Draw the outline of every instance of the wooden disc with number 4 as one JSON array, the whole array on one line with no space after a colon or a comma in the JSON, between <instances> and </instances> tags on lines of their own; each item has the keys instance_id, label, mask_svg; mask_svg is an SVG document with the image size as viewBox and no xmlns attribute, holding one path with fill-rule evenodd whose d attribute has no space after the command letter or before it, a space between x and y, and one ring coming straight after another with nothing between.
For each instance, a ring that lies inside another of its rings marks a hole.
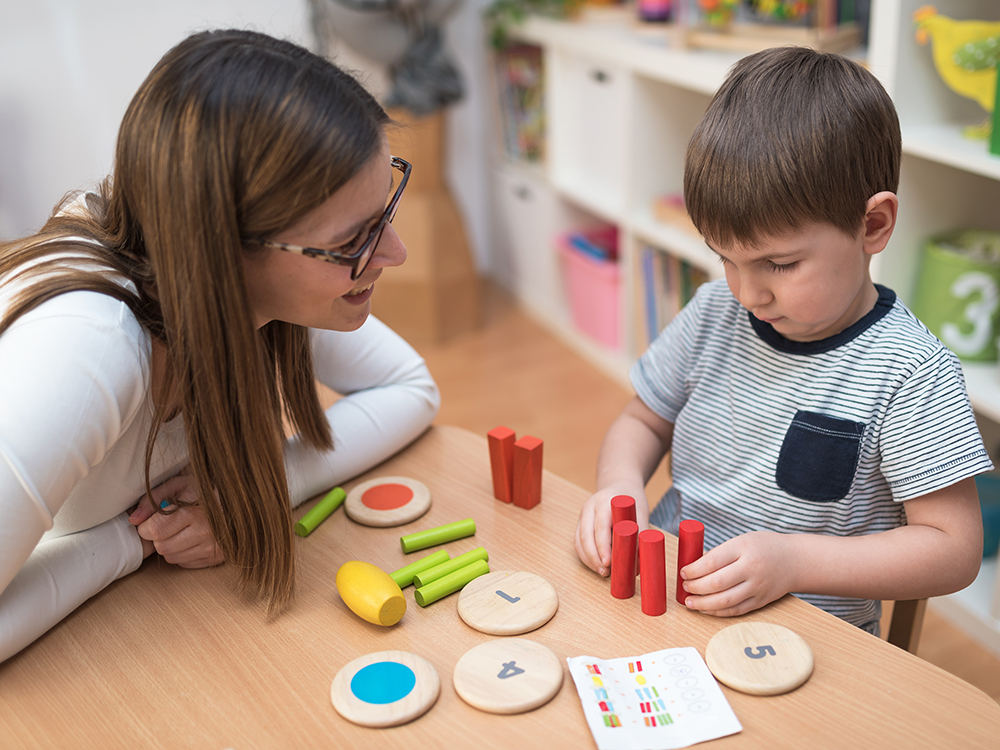
<instances>
[{"instance_id":1,"label":"wooden disc with number 4","mask_svg":"<svg viewBox=\"0 0 1000 750\"><path fill-rule=\"evenodd\" d=\"M775 695L791 691L803 684L812 674L814 663L811 648L798 634L780 625L756 622L745 622L727 627L716 634L708 643L705 655L706 663L716 679L734 689L754 695Z\"/></svg>"},{"instance_id":2,"label":"wooden disc with number 4","mask_svg":"<svg viewBox=\"0 0 1000 750\"><path fill-rule=\"evenodd\" d=\"M519 638L506 638L486 642L469 650L457 662L453 675L453 681L456 692L465 702L482 711L498 714L513 714L528 711L547 703L559 692L563 681L562 662L550 649L533 641Z\"/></svg>"}]
</instances>

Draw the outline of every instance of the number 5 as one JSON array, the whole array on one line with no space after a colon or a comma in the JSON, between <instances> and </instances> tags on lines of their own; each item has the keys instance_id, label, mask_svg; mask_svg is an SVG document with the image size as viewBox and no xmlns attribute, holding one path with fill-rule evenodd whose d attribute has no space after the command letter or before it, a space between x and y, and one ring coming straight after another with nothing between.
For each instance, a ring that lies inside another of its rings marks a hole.
<instances>
[{"instance_id":1,"label":"number 5","mask_svg":"<svg viewBox=\"0 0 1000 750\"><path fill-rule=\"evenodd\" d=\"M744 652L747 657L754 659L758 659L762 658L766 655L776 655L775 651L771 645L757 647L756 653L752 653L751 647L745 647Z\"/></svg>"}]
</instances>

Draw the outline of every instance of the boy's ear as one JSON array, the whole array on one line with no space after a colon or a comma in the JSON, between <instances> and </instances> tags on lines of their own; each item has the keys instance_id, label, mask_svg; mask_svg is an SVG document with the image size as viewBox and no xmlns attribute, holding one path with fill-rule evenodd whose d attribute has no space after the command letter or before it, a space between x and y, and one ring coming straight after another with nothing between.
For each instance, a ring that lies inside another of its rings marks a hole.
<instances>
[{"instance_id":1,"label":"boy's ear","mask_svg":"<svg viewBox=\"0 0 1000 750\"><path fill-rule=\"evenodd\" d=\"M881 252L886 246L894 229L898 208L898 198L893 192L884 191L876 194L869 199L866 205L866 212L864 221L863 236L864 251L871 255Z\"/></svg>"}]
</instances>

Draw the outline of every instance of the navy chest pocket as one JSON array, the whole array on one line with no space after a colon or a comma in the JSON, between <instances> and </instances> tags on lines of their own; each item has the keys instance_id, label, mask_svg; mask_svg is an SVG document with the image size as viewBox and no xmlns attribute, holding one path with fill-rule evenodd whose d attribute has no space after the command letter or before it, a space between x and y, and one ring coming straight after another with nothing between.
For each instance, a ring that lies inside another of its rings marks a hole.
<instances>
[{"instance_id":1,"label":"navy chest pocket","mask_svg":"<svg viewBox=\"0 0 1000 750\"><path fill-rule=\"evenodd\" d=\"M814 502L834 502L846 496L850 489L858 463L865 424L800 410L795 415L782 443L776 468L775 477L779 487L792 496Z\"/></svg>"}]
</instances>

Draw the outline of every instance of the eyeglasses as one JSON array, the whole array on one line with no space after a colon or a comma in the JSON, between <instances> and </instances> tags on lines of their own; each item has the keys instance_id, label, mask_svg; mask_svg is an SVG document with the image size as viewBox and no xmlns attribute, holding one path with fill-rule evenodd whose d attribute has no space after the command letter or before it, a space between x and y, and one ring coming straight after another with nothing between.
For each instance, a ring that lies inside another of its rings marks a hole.
<instances>
[{"instance_id":1,"label":"eyeglasses","mask_svg":"<svg viewBox=\"0 0 1000 750\"><path fill-rule=\"evenodd\" d=\"M329 250L305 247L267 240L255 240L255 244L278 249L313 258L319 258L326 261L351 267L351 280L356 280L366 269L382 236L385 226L392 222L413 167L409 162L397 157L390 157L391 166L402 173L402 178L379 221L372 229L363 244L356 252L344 254Z\"/></svg>"}]
</instances>

